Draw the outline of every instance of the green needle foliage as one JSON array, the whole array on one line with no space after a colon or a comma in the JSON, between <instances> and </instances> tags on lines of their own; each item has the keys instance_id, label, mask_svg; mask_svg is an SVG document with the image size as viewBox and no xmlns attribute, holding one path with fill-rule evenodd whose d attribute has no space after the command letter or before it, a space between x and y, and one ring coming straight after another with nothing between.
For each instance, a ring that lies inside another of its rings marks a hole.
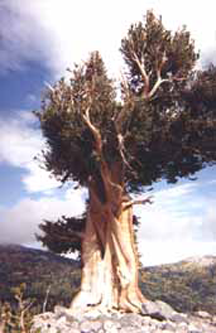
<instances>
[{"instance_id":1,"label":"green needle foliage","mask_svg":"<svg viewBox=\"0 0 216 333\"><path fill-rule=\"evenodd\" d=\"M174 33L165 28L161 18L157 18L152 11L148 11L143 22L131 25L126 37L122 39L120 50L127 66L127 70L121 83L121 101L117 99L113 81L108 78L104 63L98 52L92 53L87 61L72 70L69 82L62 79L44 93L41 109L37 114L47 146L43 153L46 169L63 182L74 181L80 186L88 186L88 180L93 179L101 202L106 201L100 169L101 159L97 152L95 139L87 123L88 120L100 133L102 140L102 155L111 170L120 162L124 161L121 182L129 193L143 192L145 188L164 178L168 183L174 183L181 177L191 178L196 172L216 162L216 68L212 65L204 70L197 70L196 65L199 55L195 50L194 42L185 26ZM40 226L44 234L37 237L52 250L57 252L80 249L81 234L85 224L85 217L77 218L63 218L54 224L47 220ZM69 240L60 246L60 240L68 236Z\"/></svg>"}]
</instances>

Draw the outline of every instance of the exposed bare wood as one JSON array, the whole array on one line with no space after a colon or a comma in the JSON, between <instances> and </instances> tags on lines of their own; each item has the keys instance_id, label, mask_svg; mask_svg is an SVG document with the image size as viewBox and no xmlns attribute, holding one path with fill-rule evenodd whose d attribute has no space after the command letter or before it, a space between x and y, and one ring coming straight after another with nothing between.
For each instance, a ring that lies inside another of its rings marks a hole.
<instances>
[{"instance_id":1,"label":"exposed bare wood","mask_svg":"<svg viewBox=\"0 0 216 333\"><path fill-rule=\"evenodd\" d=\"M157 80L154 85L150 91L148 95L148 98L150 98L154 95L161 85L161 84L165 82L169 82L171 80L167 79L163 79L161 76L161 73L164 65L167 61L167 58L165 53L164 53L161 60L158 64L156 70L157 76Z\"/></svg>"},{"instance_id":2,"label":"exposed bare wood","mask_svg":"<svg viewBox=\"0 0 216 333\"><path fill-rule=\"evenodd\" d=\"M119 185L116 179L118 168L113 170L114 174L109 170L108 174L104 174L106 184L109 191L108 200L105 206L101 203L94 191L94 183L92 183L91 191L86 224L85 236L82 242L82 261L83 265L81 283L81 290L72 303L70 311L73 313L80 310L91 311L92 306L100 311L112 311L116 310L140 312L142 304L145 300L140 291L138 285L138 263L134 241L133 226L132 201L124 194L123 187ZM142 199L142 203L145 202L151 198Z\"/></svg>"},{"instance_id":3,"label":"exposed bare wood","mask_svg":"<svg viewBox=\"0 0 216 333\"><path fill-rule=\"evenodd\" d=\"M50 293L51 287L51 285L49 285L46 291L45 300L44 298L43 307L43 313L46 312L47 305L48 299Z\"/></svg>"},{"instance_id":4,"label":"exposed bare wood","mask_svg":"<svg viewBox=\"0 0 216 333\"><path fill-rule=\"evenodd\" d=\"M162 83L167 82L171 82L170 79L162 79L159 75L157 79L157 80L149 93L147 97L148 97L149 100L154 95L161 85Z\"/></svg>"},{"instance_id":5,"label":"exposed bare wood","mask_svg":"<svg viewBox=\"0 0 216 333\"><path fill-rule=\"evenodd\" d=\"M123 89L123 91L125 95L127 101L130 100L130 92L129 85L126 79L125 78L123 73L121 71L121 85Z\"/></svg>"},{"instance_id":6,"label":"exposed bare wood","mask_svg":"<svg viewBox=\"0 0 216 333\"><path fill-rule=\"evenodd\" d=\"M21 331L21 333L27 333L27 330L25 326L25 315L27 311L31 308L35 301L33 301L26 305L26 303L23 299L22 295L17 294L16 293L15 298L18 302L19 307L20 311L20 313L19 318L17 315L17 317L19 320L19 324Z\"/></svg>"},{"instance_id":7,"label":"exposed bare wood","mask_svg":"<svg viewBox=\"0 0 216 333\"><path fill-rule=\"evenodd\" d=\"M133 53L133 58L137 65L143 78L144 82L144 91L143 93L144 97L148 97L149 91L149 76L146 71L145 68L144 58L141 62L139 59L136 53L134 51Z\"/></svg>"},{"instance_id":8,"label":"exposed bare wood","mask_svg":"<svg viewBox=\"0 0 216 333\"><path fill-rule=\"evenodd\" d=\"M88 107L86 109L84 113L82 113L82 117L88 127L92 133L94 137L95 141L95 146L98 153L101 154L102 150L102 143L101 136L99 131L92 123L90 119L90 114L91 102Z\"/></svg>"},{"instance_id":9,"label":"exposed bare wood","mask_svg":"<svg viewBox=\"0 0 216 333\"><path fill-rule=\"evenodd\" d=\"M123 163L128 169L132 169L132 168L126 158L125 155L124 150L125 152L124 143L124 138L122 134L120 132L117 136L119 145L119 150L121 158Z\"/></svg>"},{"instance_id":10,"label":"exposed bare wood","mask_svg":"<svg viewBox=\"0 0 216 333\"><path fill-rule=\"evenodd\" d=\"M90 116L91 102L87 108L86 107L85 113L82 113L82 117L88 127L92 133L94 137L95 141L95 147L98 154L100 158L100 164L101 174L104 184L105 190L107 194L109 193L109 189L110 185L115 186L119 186L116 184L112 184L112 182L110 178L110 174L108 166L102 155L102 141L101 137L100 132L92 123L90 119ZM90 181L91 183L91 178Z\"/></svg>"},{"instance_id":11,"label":"exposed bare wood","mask_svg":"<svg viewBox=\"0 0 216 333\"><path fill-rule=\"evenodd\" d=\"M152 196L149 196L149 197L142 199L144 198L135 199L125 203L123 203L123 209L125 210L135 205L145 204L147 203L151 204L153 203L152 200Z\"/></svg>"},{"instance_id":12,"label":"exposed bare wood","mask_svg":"<svg viewBox=\"0 0 216 333\"><path fill-rule=\"evenodd\" d=\"M134 60L139 68L139 69L144 81L144 90L143 94L144 98L149 99L153 96L161 85L162 83L166 82L170 82L170 80L168 79L163 79L161 76L161 72L163 67L167 60L165 53L163 56L161 61L158 65L156 69L157 75L157 80L151 90L150 91L149 76L151 74L147 74L146 70L145 69L144 58L141 62L139 59L136 53L133 51L133 56Z\"/></svg>"},{"instance_id":13,"label":"exposed bare wood","mask_svg":"<svg viewBox=\"0 0 216 333\"><path fill-rule=\"evenodd\" d=\"M166 82L172 83L174 81L183 81L187 79L183 77L181 78L175 77L175 76L171 78L162 78L161 73L164 65L167 61L167 58L165 53L163 54L162 59L158 64L156 71L157 75L157 79L150 91L150 89L149 78L151 74L146 72L145 67L144 58L141 62L140 60L135 52L136 51L132 51L134 61L135 61L139 69L144 81L144 88L143 97L147 99L148 99L152 98L162 84Z\"/></svg>"}]
</instances>

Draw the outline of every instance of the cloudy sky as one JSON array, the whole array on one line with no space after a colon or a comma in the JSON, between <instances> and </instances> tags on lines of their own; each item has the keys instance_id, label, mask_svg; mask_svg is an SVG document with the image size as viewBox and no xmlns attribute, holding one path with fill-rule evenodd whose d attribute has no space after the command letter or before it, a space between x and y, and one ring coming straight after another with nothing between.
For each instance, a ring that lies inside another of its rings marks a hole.
<instances>
[{"instance_id":1,"label":"cloudy sky","mask_svg":"<svg viewBox=\"0 0 216 333\"><path fill-rule=\"evenodd\" d=\"M41 92L47 82L52 83L66 73L66 68L87 58L90 51L96 50L100 51L111 75L118 79L120 71L123 65L119 51L121 38L124 37L131 23L141 20L147 9L154 9L156 14L161 15L167 28L176 30L185 23L196 41L197 48L201 53L201 66L215 59L216 44L215 1L211 0L204 1L132 0L105 1L97 0L0 0L0 154L0 243L19 243L34 246L40 246L35 241L34 234L38 231L37 226L45 218L53 219L63 214L67 215L80 214L83 209L83 203L86 193L81 190L77 192L69 188L60 189L58 183L53 179L33 160L44 146L39 127L31 111L39 108ZM154 205L136 208L136 212L141 216L142 224L139 231L140 251L143 256L143 264L150 265L174 261L190 256L208 254L216 254L216 198L215 194L216 178L216 168L209 168L198 174L198 180L194 182L183 181L174 186L157 185L154 190Z\"/></svg>"}]
</instances>

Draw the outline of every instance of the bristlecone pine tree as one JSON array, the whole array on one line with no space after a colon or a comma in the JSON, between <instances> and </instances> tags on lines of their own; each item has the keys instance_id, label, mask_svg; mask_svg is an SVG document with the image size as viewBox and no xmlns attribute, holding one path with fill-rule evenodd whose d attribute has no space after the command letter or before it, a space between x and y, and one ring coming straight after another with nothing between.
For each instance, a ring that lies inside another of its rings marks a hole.
<instances>
[{"instance_id":1,"label":"bristlecone pine tree","mask_svg":"<svg viewBox=\"0 0 216 333\"><path fill-rule=\"evenodd\" d=\"M151 199L140 197L136 200L131 199L130 193L141 194L146 187L161 179L174 183L181 177L191 177L194 173L216 161L216 70L212 65L204 71L194 69L199 56L195 51L194 43L185 27L174 33L164 28L161 18L156 18L152 11L148 11L143 22L131 26L126 37L122 41L120 49L128 69L121 81L121 101L116 96L113 81L108 78L102 59L98 52L92 53L88 61L74 68L69 82L63 79L47 90L40 110L37 114L41 124L42 131L48 145L43 154L46 168L63 183L72 181L88 189L89 197L85 214L79 218L72 218L63 217L56 222L46 221L40 226L44 233L38 237L50 249L57 252L79 249L81 253L82 268L81 289L72 302L71 310L98 308L102 311L115 309L124 311L139 312L146 299L141 293L138 286L138 263L134 238L134 227L133 204L146 204Z\"/></svg>"}]
</instances>

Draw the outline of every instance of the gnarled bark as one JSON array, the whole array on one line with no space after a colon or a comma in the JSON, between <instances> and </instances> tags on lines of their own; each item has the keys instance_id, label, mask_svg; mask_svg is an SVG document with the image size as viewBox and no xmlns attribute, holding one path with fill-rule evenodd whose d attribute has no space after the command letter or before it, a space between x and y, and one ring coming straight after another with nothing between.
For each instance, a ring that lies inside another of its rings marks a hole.
<instances>
[{"instance_id":1,"label":"gnarled bark","mask_svg":"<svg viewBox=\"0 0 216 333\"><path fill-rule=\"evenodd\" d=\"M103 204L98 196L93 183L90 187L90 197L85 234L82 244L82 268L81 289L72 302L71 307L72 311L86 308L87 312L92 306L99 308L101 311L118 310L136 312L141 312L141 307L145 299L141 293L138 286L138 262L134 238L132 205L128 196L124 193L122 184L112 182L116 178L116 173L108 177L110 179L104 179L106 182L106 191L107 201Z\"/></svg>"}]
</instances>

